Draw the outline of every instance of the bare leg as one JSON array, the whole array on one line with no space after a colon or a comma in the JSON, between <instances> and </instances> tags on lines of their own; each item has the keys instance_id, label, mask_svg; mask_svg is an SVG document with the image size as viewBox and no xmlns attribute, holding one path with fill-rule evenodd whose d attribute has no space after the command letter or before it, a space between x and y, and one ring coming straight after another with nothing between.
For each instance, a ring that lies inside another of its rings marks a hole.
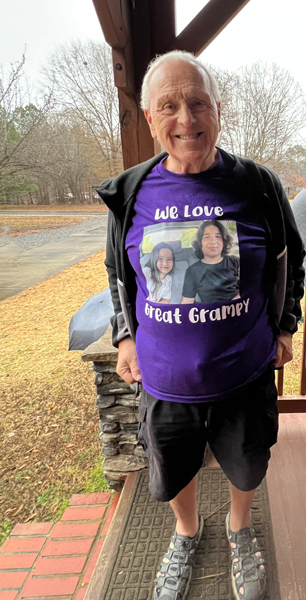
<instances>
[{"instance_id":1,"label":"bare leg","mask_svg":"<svg viewBox=\"0 0 306 600\"><path fill-rule=\"evenodd\" d=\"M230 525L230 529L234 532L246 527L250 527L251 523L250 515L250 511L255 492L255 489L248 492L244 492L238 489L232 484L229 482L231 498Z\"/></svg>"},{"instance_id":2,"label":"bare leg","mask_svg":"<svg viewBox=\"0 0 306 600\"><path fill-rule=\"evenodd\" d=\"M178 534L186 536L193 537L197 534L199 527L199 521L196 503L196 476L191 481L174 499L170 501L170 505L177 519L176 530Z\"/></svg>"},{"instance_id":3,"label":"bare leg","mask_svg":"<svg viewBox=\"0 0 306 600\"><path fill-rule=\"evenodd\" d=\"M229 482L230 487L231 499L230 522L230 528L232 532L236 532L244 528L251 526L250 510L254 496L255 490L244 492L238 489ZM244 586L240 586L239 591L240 595L244 596ZM237 546L232 541L230 544L233 549ZM255 555L260 558L261 552L259 550ZM264 571L264 565L260 565L259 569ZM235 576L238 578L241 572L237 572ZM234 558L234 562L237 562L238 558Z\"/></svg>"},{"instance_id":4,"label":"bare leg","mask_svg":"<svg viewBox=\"0 0 306 600\"><path fill-rule=\"evenodd\" d=\"M192 572L193 556L197 549L201 536L203 528L203 519L199 522L196 504L196 478L194 478L174 499L170 501L170 505L177 519L176 531L172 537L167 551L161 563L160 570L157 572L156 583L154 591L154 600L158 600L161 598L169 599L186 598L190 582ZM189 540L179 536L187 536L192 539Z\"/></svg>"}]
</instances>

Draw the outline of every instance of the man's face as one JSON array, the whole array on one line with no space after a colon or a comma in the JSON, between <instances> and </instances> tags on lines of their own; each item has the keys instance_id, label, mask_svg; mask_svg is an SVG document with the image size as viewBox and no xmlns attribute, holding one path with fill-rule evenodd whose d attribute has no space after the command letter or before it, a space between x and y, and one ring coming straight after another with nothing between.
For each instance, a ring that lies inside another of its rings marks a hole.
<instances>
[{"instance_id":1,"label":"man's face","mask_svg":"<svg viewBox=\"0 0 306 600\"><path fill-rule=\"evenodd\" d=\"M169 155L165 165L169 170L179 173L196 173L208 169L213 165L216 153L215 146L220 129L220 117L219 108L206 90L203 78L199 71L192 64L177 60L170 60L159 66L152 75L149 85L150 97L150 107L145 113L153 138L158 140Z\"/></svg>"},{"instance_id":2,"label":"man's face","mask_svg":"<svg viewBox=\"0 0 306 600\"><path fill-rule=\"evenodd\" d=\"M220 260L223 247L223 239L220 230L215 225L210 225L205 228L203 233L201 245L204 258L203 260L208 259L216 259Z\"/></svg>"}]
</instances>

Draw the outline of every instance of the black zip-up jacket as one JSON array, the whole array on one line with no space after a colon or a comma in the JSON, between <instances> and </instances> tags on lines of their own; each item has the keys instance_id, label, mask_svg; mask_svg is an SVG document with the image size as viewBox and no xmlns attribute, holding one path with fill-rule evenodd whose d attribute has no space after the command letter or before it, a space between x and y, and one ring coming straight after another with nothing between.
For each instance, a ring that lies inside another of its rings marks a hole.
<instances>
[{"instance_id":1,"label":"black zip-up jacket","mask_svg":"<svg viewBox=\"0 0 306 600\"><path fill-rule=\"evenodd\" d=\"M300 301L304 292L303 244L298 232L290 206L278 177L267 168L248 159L243 159L219 149L226 168L227 177L230 175L234 181L243 182L249 189L249 199L262 214L267 237L267 270L269 285L269 304L268 308L270 323L275 335L284 330L294 333L297 329L297 323L301 316ZM98 193L110 210L108 222L108 230L105 265L107 269L115 314L112 320L114 346L118 346L119 341L127 337L134 339L138 324L136 317L136 299L137 289L134 271L129 261L125 246L127 233L132 223L136 196L142 182L155 166L167 154L163 153L124 172L117 177L106 180L102 185L95 188Z\"/></svg>"}]
</instances>

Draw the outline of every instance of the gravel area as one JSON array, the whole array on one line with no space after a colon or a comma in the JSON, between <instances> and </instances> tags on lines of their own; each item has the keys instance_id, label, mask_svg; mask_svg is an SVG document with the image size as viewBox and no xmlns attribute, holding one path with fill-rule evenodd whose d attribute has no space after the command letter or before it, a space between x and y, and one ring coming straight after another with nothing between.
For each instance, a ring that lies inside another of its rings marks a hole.
<instances>
[{"instance_id":1,"label":"gravel area","mask_svg":"<svg viewBox=\"0 0 306 600\"><path fill-rule=\"evenodd\" d=\"M69 236L78 232L84 232L92 230L102 226L102 225L106 223L107 213L100 216L87 219L78 224L51 230L42 231L37 233L22 235L10 238L5 235L0 237L0 246L11 244L18 244L20 253L33 247L43 245L52 242L67 238Z\"/></svg>"}]
</instances>

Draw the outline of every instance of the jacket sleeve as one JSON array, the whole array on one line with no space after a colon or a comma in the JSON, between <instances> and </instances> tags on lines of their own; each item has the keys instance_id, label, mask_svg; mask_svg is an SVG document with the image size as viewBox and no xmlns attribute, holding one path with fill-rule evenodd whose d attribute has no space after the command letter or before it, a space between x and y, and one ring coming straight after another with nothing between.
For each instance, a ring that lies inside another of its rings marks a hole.
<instances>
[{"instance_id":1,"label":"jacket sleeve","mask_svg":"<svg viewBox=\"0 0 306 600\"><path fill-rule=\"evenodd\" d=\"M116 261L116 257L119 253L116 250L116 226L113 214L109 210L108 219L108 226L106 248L106 254L105 265L107 270L109 283L115 314L111 319L112 328L112 342L115 347L118 347L119 342L123 339L131 336L122 307L122 296L123 290L120 290L120 284L122 284L118 276L118 269Z\"/></svg>"},{"instance_id":2,"label":"jacket sleeve","mask_svg":"<svg viewBox=\"0 0 306 600\"><path fill-rule=\"evenodd\" d=\"M288 200L279 179L275 177L275 188L277 193L283 216L286 237L287 253L287 275L285 295L283 311L280 319L279 326L281 330L285 330L294 333L297 331L297 324L301 316L301 306L300 302L304 294L304 275L303 261L305 254L304 247Z\"/></svg>"}]
</instances>

